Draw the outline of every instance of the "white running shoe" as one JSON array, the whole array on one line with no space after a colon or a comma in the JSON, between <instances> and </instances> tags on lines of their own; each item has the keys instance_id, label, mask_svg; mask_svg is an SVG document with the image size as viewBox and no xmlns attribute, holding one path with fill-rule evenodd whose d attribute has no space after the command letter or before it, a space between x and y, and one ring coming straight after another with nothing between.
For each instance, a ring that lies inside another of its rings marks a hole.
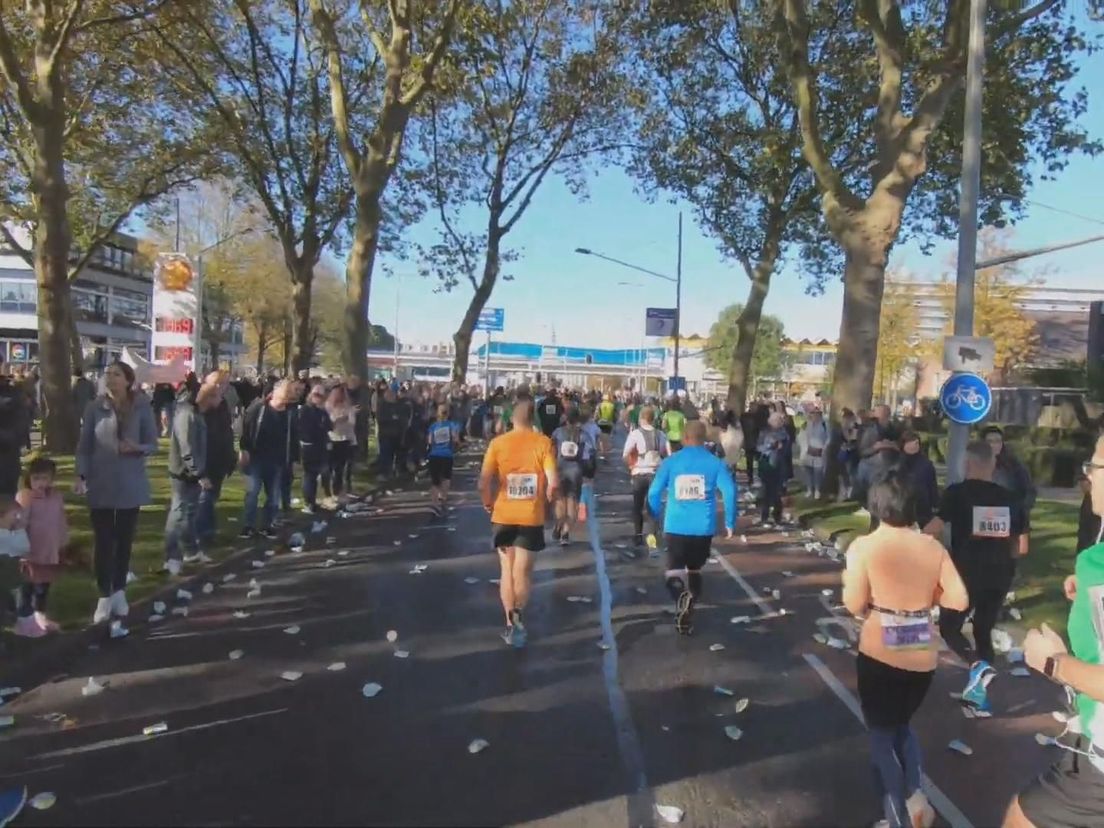
<instances>
[{"instance_id":1,"label":"white running shoe","mask_svg":"<svg viewBox=\"0 0 1104 828\"><path fill-rule=\"evenodd\" d=\"M93 618L93 623L98 624L107 620L111 617L112 607L112 600L109 598L100 598L97 603Z\"/></svg>"},{"instance_id":2,"label":"white running shoe","mask_svg":"<svg viewBox=\"0 0 1104 828\"><path fill-rule=\"evenodd\" d=\"M126 638L129 634L129 630L118 620L114 620L110 626L110 638L115 639Z\"/></svg>"},{"instance_id":3,"label":"white running shoe","mask_svg":"<svg viewBox=\"0 0 1104 828\"><path fill-rule=\"evenodd\" d=\"M164 566L164 571L168 573L171 577L177 577L180 575L182 568L182 561L175 559L169 559Z\"/></svg>"},{"instance_id":4,"label":"white running shoe","mask_svg":"<svg viewBox=\"0 0 1104 828\"><path fill-rule=\"evenodd\" d=\"M124 617L129 614L129 606L126 599L124 590L117 590L110 598L111 611L115 616Z\"/></svg>"}]
</instances>

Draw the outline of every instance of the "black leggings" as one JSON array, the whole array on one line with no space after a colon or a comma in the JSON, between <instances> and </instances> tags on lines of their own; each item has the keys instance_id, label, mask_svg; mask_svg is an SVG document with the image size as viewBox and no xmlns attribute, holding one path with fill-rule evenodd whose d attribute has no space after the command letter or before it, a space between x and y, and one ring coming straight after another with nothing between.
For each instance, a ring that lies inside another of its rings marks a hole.
<instances>
[{"instance_id":1,"label":"black leggings","mask_svg":"<svg viewBox=\"0 0 1104 828\"><path fill-rule=\"evenodd\" d=\"M36 612L45 614L48 594L50 587L49 583L36 583L24 582L20 588L20 600L18 614L21 618L28 617Z\"/></svg>"},{"instance_id":2,"label":"black leggings","mask_svg":"<svg viewBox=\"0 0 1104 828\"><path fill-rule=\"evenodd\" d=\"M1008 588L1000 589L969 589L970 608L963 612L941 608L940 613L940 633L948 646L968 664L973 663L975 651L977 658L992 664L995 656L991 636L1007 594ZM973 632L975 643L972 650L962 628L972 607L973 613Z\"/></svg>"},{"instance_id":3,"label":"black leggings","mask_svg":"<svg viewBox=\"0 0 1104 828\"><path fill-rule=\"evenodd\" d=\"M106 598L125 588L130 565L131 551L139 513L139 508L126 509L90 509L94 538L94 562L97 584L101 597Z\"/></svg>"},{"instance_id":4,"label":"black leggings","mask_svg":"<svg viewBox=\"0 0 1104 828\"><path fill-rule=\"evenodd\" d=\"M654 476L649 474L632 475L632 490L633 498L632 513L634 532L636 536L642 535L645 515L647 511L647 495ZM654 516L649 515L649 520L653 533L657 532Z\"/></svg>"},{"instance_id":5,"label":"black leggings","mask_svg":"<svg viewBox=\"0 0 1104 828\"><path fill-rule=\"evenodd\" d=\"M329 461L332 478L332 491L335 496L342 494L346 487L347 478L351 469L355 446L348 441L335 441L332 445Z\"/></svg>"}]
</instances>

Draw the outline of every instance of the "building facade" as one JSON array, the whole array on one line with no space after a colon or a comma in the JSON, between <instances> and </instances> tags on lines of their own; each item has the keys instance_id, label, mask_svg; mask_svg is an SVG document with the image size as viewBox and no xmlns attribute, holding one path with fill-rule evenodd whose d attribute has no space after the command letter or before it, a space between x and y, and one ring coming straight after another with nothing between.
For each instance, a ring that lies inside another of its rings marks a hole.
<instances>
[{"instance_id":1,"label":"building facade","mask_svg":"<svg viewBox=\"0 0 1104 828\"><path fill-rule=\"evenodd\" d=\"M97 251L71 286L73 310L87 369L99 371L126 349L145 360L155 359L150 352L153 285L152 270L138 253L138 238L120 233ZM33 269L10 246L0 246L0 362L10 363L16 368L28 368L38 363L38 325L37 286ZM221 361L232 365L245 351L241 327L238 323L225 337L227 341L220 345ZM30 237L19 228L11 228L21 245L30 246Z\"/></svg>"}]
</instances>

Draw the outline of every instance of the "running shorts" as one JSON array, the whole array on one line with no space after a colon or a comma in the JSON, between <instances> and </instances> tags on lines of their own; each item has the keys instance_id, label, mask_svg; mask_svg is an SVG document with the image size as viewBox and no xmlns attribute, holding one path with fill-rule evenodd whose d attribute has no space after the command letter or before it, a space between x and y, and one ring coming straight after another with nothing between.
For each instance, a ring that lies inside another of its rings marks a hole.
<instances>
[{"instance_id":1,"label":"running shorts","mask_svg":"<svg viewBox=\"0 0 1104 828\"><path fill-rule=\"evenodd\" d=\"M453 466L453 458L445 457L431 457L428 458L428 468L432 485L439 486L443 481L447 480L451 481Z\"/></svg>"},{"instance_id":2,"label":"running shorts","mask_svg":"<svg viewBox=\"0 0 1104 828\"><path fill-rule=\"evenodd\" d=\"M583 477L583 469L581 464L577 462L569 462L561 465L558 471L559 475L560 488L559 489L561 496L566 497L578 497L581 493Z\"/></svg>"},{"instance_id":3,"label":"running shorts","mask_svg":"<svg viewBox=\"0 0 1104 828\"><path fill-rule=\"evenodd\" d=\"M682 535L667 533L665 537L667 552L668 570L674 570L685 569L695 571L703 568L711 553L713 536Z\"/></svg>"},{"instance_id":4,"label":"running shorts","mask_svg":"<svg viewBox=\"0 0 1104 828\"><path fill-rule=\"evenodd\" d=\"M515 547L522 548L532 552L542 551L545 547L544 526L523 526L494 524L493 529L493 544L496 549Z\"/></svg>"},{"instance_id":5,"label":"running shorts","mask_svg":"<svg viewBox=\"0 0 1104 828\"><path fill-rule=\"evenodd\" d=\"M598 426L601 432L608 435L612 434L613 428L613 423L599 423Z\"/></svg>"},{"instance_id":6,"label":"running shorts","mask_svg":"<svg viewBox=\"0 0 1104 828\"><path fill-rule=\"evenodd\" d=\"M1050 828L1077 828L1081 826L1098 825L1104 812L1104 774L1085 757L1070 751L1064 751L1061 759L1026 787L1018 796L1019 803L1026 817L1035 825ZM1074 746L1079 750L1090 752L1088 741L1079 737Z\"/></svg>"},{"instance_id":7,"label":"running shorts","mask_svg":"<svg viewBox=\"0 0 1104 828\"><path fill-rule=\"evenodd\" d=\"M925 697L933 680L934 671L912 671L897 668L859 652L856 665L858 692L865 721L869 727L894 728L908 724Z\"/></svg>"}]
</instances>

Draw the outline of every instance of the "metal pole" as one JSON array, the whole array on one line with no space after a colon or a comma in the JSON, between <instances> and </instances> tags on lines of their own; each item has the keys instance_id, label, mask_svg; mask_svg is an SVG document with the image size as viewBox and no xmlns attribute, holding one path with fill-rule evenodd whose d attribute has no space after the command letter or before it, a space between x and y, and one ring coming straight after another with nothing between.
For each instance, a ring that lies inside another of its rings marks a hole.
<instances>
[{"instance_id":1,"label":"metal pole","mask_svg":"<svg viewBox=\"0 0 1104 828\"><path fill-rule=\"evenodd\" d=\"M196 300L195 329L193 335L193 366L197 376L201 371L202 367L201 362L203 314L204 283L203 262L202 253L197 257L196 272L196 283L195 290Z\"/></svg>"},{"instance_id":2,"label":"metal pole","mask_svg":"<svg viewBox=\"0 0 1104 828\"><path fill-rule=\"evenodd\" d=\"M490 367L491 333L488 329L487 331L485 357L484 383L485 387L485 391L489 393L490 387Z\"/></svg>"},{"instance_id":3,"label":"metal pole","mask_svg":"<svg viewBox=\"0 0 1104 828\"><path fill-rule=\"evenodd\" d=\"M396 285L395 322L393 339L394 343L393 366L393 373L396 380L398 379L399 367L399 325L402 275L400 272Z\"/></svg>"},{"instance_id":4,"label":"metal pole","mask_svg":"<svg viewBox=\"0 0 1104 828\"><path fill-rule=\"evenodd\" d=\"M679 358L681 334L681 297L682 275L682 238L683 232L682 211L678 215L677 267L676 272L676 314L674 330L674 373L676 380L680 376L679 369Z\"/></svg>"},{"instance_id":5,"label":"metal pole","mask_svg":"<svg viewBox=\"0 0 1104 828\"><path fill-rule=\"evenodd\" d=\"M964 140L960 192L960 210L954 322L954 333L958 336L972 336L974 331L974 303L978 205L980 178L982 120L982 97L985 53L985 22L986 0L971 0L964 126ZM969 426L950 423L948 465L948 483L960 482L965 476L965 450L969 435Z\"/></svg>"}]
</instances>

